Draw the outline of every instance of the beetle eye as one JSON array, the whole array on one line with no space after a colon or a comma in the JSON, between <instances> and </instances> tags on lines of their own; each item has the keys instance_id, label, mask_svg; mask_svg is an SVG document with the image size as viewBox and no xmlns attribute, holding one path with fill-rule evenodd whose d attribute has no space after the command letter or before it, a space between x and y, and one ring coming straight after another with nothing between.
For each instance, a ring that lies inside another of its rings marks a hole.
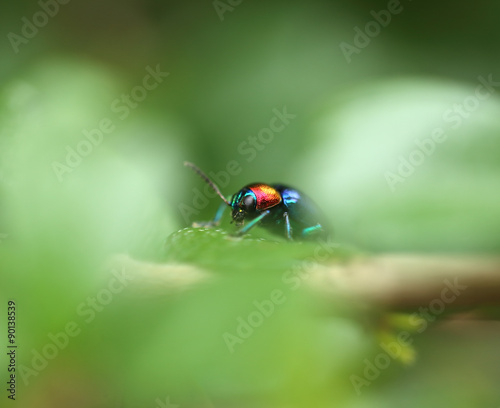
<instances>
[{"instance_id":1,"label":"beetle eye","mask_svg":"<svg viewBox=\"0 0 500 408\"><path fill-rule=\"evenodd\" d=\"M245 208L244 209L247 211L255 210L255 198L254 196L249 194L249 195L244 196L241 202L240 201L240 206Z\"/></svg>"}]
</instances>

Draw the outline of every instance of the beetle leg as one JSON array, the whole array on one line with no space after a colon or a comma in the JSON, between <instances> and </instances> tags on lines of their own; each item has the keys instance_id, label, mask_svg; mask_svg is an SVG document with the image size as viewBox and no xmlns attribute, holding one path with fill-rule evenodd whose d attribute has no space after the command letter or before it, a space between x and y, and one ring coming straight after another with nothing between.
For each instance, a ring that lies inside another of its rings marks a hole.
<instances>
[{"instance_id":1,"label":"beetle leg","mask_svg":"<svg viewBox=\"0 0 500 408\"><path fill-rule=\"evenodd\" d=\"M221 204L218 209L213 220L209 221L199 222L193 222L193 227L211 227L218 226L222 217L227 206L225 203L221 203Z\"/></svg>"},{"instance_id":2,"label":"beetle leg","mask_svg":"<svg viewBox=\"0 0 500 408\"><path fill-rule=\"evenodd\" d=\"M314 225L314 226L306 228L302 231L302 235L306 237L319 231L322 231L323 229L321 225L319 224Z\"/></svg>"},{"instance_id":3,"label":"beetle leg","mask_svg":"<svg viewBox=\"0 0 500 408\"><path fill-rule=\"evenodd\" d=\"M225 210L227 207L226 203L223 202L219 207L214 218L211 222L211 224L216 226L219 225L221 219L223 215Z\"/></svg>"},{"instance_id":4,"label":"beetle leg","mask_svg":"<svg viewBox=\"0 0 500 408\"><path fill-rule=\"evenodd\" d=\"M254 226L259 223L262 219L270 213L270 212L271 211L267 210L263 212L257 217L251 221L246 225L238 231L237 231L236 235L242 235L244 234Z\"/></svg>"},{"instance_id":5,"label":"beetle leg","mask_svg":"<svg viewBox=\"0 0 500 408\"><path fill-rule=\"evenodd\" d=\"M292 240L292 229L290 224L288 212L284 212L283 216L285 220L286 234L288 239L291 240Z\"/></svg>"}]
</instances>

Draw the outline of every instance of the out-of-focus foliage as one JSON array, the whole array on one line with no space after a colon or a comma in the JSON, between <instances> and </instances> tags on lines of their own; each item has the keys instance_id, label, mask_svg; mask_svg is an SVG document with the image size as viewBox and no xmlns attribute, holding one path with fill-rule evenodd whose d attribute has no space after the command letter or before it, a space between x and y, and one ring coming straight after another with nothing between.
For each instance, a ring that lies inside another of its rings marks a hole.
<instances>
[{"instance_id":1,"label":"out-of-focus foliage","mask_svg":"<svg viewBox=\"0 0 500 408\"><path fill-rule=\"evenodd\" d=\"M314 259L316 245L273 240L258 230L242 240L233 240L221 232L177 232L194 221L211 219L219 204L219 198L200 198L193 189L204 192L205 184L181 164L188 159L214 175L226 196L252 181L283 182L300 188L313 198L334 226L336 247L328 262L339 262L364 251L402 251L498 253L500 246L500 106L499 5L492 2L470 4L447 1L436 4L401 2L401 11L347 58L341 44L355 45L361 31L388 7L388 2L279 2L199 3L113 0L59 3L19 1L2 7L0 82L0 309L12 298L18 305L18 370L18 402L24 407L162 407L170 404L182 407L345 407L412 406L496 407L500 404L496 324L456 324L450 327L382 327L383 312L339 301L326 305L304 290L301 261ZM110 271L102 266L113 253L128 253L140 260L193 264L218 276L216 280L181 294L150 297L131 295L128 271ZM268 316L239 343L224 333L233 334L273 296L277 300ZM369 367L384 362L385 342L407 329L413 342L383 369ZM0 334L4 335L6 309L2 309ZM0 367L7 367L7 356L2 352ZM223 230L235 228L225 220Z\"/></svg>"}]
</instances>

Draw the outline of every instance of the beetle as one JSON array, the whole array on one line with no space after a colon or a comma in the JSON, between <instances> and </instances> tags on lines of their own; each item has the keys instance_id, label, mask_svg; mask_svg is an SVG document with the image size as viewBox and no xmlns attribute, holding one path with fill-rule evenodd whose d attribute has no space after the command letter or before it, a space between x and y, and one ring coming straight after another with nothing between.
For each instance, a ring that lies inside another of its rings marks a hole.
<instances>
[{"instance_id":1,"label":"beetle","mask_svg":"<svg viewBox=\"0 0 500 408\"><path fill-rule=\"evenodd\" d=\"M328 233L321 213L314 203L305 195L294 188L281 184L252 183L245 186L228 200L220 191L216 184L200 169L192 163L184 162L185 166L189 167L204 179L223 201L213 220L207 223L197 224L207 226L218 226L225 209L229 206L232 211L232 221L240 228L235 235L243 235L256 225L260 225L275 233L284 234L289 240L296 239L323 239L327 237Z\"/></svg>"}]
</instances>

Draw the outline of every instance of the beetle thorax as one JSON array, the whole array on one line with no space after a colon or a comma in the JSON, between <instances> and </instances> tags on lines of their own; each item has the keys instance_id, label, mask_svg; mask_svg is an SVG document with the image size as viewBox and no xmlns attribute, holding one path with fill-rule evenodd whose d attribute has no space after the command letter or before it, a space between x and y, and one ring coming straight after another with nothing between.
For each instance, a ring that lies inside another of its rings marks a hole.
<instances>
[{"instance_id":1,"label":"beetle thorax","mask_svg":"<svg viewBox=\"0 0 500 408\"><path fill-rule=\"evenodd\" d=\"M262 211L278 205L282 200L281 194L273 187L269 185L261 183L256 183L246 187L253 192L256 198L256 209Z\"/></svg>"}]
</instances>

